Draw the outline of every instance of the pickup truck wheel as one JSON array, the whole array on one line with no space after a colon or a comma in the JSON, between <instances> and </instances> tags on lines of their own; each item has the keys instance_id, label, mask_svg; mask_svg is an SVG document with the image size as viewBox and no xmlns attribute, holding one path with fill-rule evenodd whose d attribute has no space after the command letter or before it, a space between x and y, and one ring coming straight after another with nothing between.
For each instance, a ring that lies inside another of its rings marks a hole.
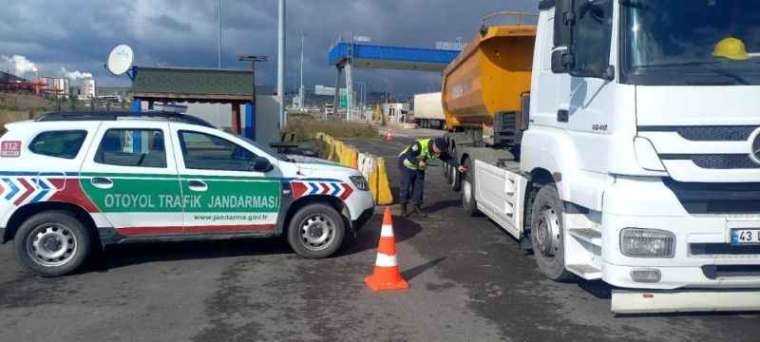
<instances>
[{"instance_id":1,"label":"pickup truck wheel","mask_svg":"<svg viewBox=\"0 0 760 342\"><path fill-rule=\"evenodd\" d=\"M88 229L75 217L64 211L50 211L37 214L26 220L20 227L14 240L17 257L20 263L35 272L45 277L54 277L66 275L79 269L85 262L92 249L92 236Z\"/></svg>"},{"instance_id":2,"label":"pickup truck wheel","mask_svg":"<svg viewBox=\"0 0 760 342\"><path fill-rule=\"evenodd\" d=\"M475 178L473 174L474 170L472 167L472 163L469 158L465 160L464 166L469 170L461 177L463 178L461 186L462 200L462 205L466 213L470 216L477 216L479 212L477 208L477 203L475 195Z\"/></svg>"},{"instance_id":3,"label":"pickup truck wheel","mask_svg":"<svg viewBox=\"0 0 760 342\"><path fill-rule=\"evenodd\" d=\"M292 249L299 255L305 258L314 259L325 258L334 254L341 246L345 237L346 229L344 221L340 214L333 208L327 205L321 204L311 204L299 210L291 220L288 230L288 242Z\"/></svg>"},{"instance_id":4,"label":"pickup truck wheel","mask_svg":"<svg viewBox=\"0 0 760 342\"><path fill-rule=\"evenodd\" d=\"M545 276L555 281L562 282L572 280L573 275L565 269L564 252L564 243L565 231L562 216L564 208L555 185L551 184L542 187L538 192L533 203L531 213L531 244L538 267Z\"/></svg>"}]
</instances>

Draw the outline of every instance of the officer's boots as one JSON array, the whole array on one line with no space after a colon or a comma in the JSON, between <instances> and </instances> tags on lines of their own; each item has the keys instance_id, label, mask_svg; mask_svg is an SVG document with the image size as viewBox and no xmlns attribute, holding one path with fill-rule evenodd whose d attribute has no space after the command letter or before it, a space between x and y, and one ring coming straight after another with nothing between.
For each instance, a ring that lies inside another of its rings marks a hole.
<instances>
[{"instance_id":1,"label":"officer's boots","mask_svg":"<svg viewBox=\"0 0 760 342\"><path fill-rule=\"evenodd\" d=\"M408 205L405 203L403 203L400 205L401 209L401 216L407 218L405 217L409 217L411 213L410 213L408 209Z\"/></svg>"},{"instance_id":2,"label":"officer's boots","mask_svg":"<svg viewBox=\"0 0 760 342\"><path fill-rule=\"evenodd\" d=\"M411 215L413 214L421 218L427 218L428 216L428 214L424 212L420 205L415 205L410 214Z\"/></svg>"}]
</instances>

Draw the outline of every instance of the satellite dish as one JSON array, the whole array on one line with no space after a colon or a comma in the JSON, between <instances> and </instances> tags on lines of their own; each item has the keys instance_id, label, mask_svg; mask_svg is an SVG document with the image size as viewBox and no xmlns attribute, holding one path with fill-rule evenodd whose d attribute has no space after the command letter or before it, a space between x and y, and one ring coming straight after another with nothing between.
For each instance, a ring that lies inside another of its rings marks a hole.
<instances>
[{"instance_id":1,"label":"satellite dish","mask_svg":"<svg viewBox=\"0 0 760 342\"><path fill-rule=\"evenodd\" d=\"M132 48L124 43L113 48L109 54L106 66L109 72L114 75L119 76L124 74L128 72L132 66L134 58L134 54Z\"/></svg>"}]
</instances>

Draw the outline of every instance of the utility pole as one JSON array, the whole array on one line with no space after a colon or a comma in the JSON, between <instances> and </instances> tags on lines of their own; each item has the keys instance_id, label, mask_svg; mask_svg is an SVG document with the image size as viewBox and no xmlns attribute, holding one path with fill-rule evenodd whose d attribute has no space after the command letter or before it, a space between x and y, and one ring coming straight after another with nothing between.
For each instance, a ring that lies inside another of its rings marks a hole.
<instances>
[{"instance_id":1,"label":"utility pole","mask_svg":"<svg viewBox=\"0 0 760 342\"><path fill-rule=\"evenodd\" d=\"M218 69L222 69L222 38L223 34L222 17L222 0L218 0L217 14L218 16L218 26L219 24L218 31Z\"/></svg>"},{"instance_id":2,"label":"utility pole","mask_svg":"<svg viewBox=\"0 0 760 342\"><path fill-rule=\"evenodd\" d=\"M300 68L300 77L299 98L299 102L300 110L304 110L305 99L304 76L304 42L305 36L302 30L301 37L301 45Z\"/></svg>"},{"instance_id":3,"label":"utility pole","mask_svg":"<svg viewBox=\"0 0 760 342\"><path fill-rule=\"evenodd\" d=\"M286 33L286 0L279 0L278 7L279 20L278 27L278 66L277 95L279 102L279 126L281 130L286 126L287 122L284 99L285 65Z\"/></svg>"}]
</instances>

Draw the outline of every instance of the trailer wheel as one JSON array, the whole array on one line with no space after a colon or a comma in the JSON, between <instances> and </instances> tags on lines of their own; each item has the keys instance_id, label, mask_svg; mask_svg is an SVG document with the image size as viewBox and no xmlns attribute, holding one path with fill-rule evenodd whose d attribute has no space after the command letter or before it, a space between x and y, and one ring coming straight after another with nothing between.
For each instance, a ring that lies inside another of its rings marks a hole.
<instances>
[{"instance_id":1,"label":"trailer wheel","mask_svg":"<svg viewBox=\"0 0 760 342\"><path fill-rule=\"evenodd\" d=\"M475 184L474 170L472 167L472 163L469 158L465 160L464 166L469 170L461 177L463 178L461 186L462 197L462 205L466 213L470 216L476 216L480 213L477 208L477 203L475 193L476 189Z\"/></svg>"},{"instance_id":2,"label":"trailer wheel","mask_svg":"<svg viewBox=\"0 0 760 342\"><path fill-rule=\"evenodd\" d=\"M553 183L540 188L532 205L531 216L531 244L538 267L545 276L555 281L562 282L572 280L573 276L566 268L564 257L564 248L565 230L562 218L564 207L556 187Z\"/></svg>"}]
</instances>

